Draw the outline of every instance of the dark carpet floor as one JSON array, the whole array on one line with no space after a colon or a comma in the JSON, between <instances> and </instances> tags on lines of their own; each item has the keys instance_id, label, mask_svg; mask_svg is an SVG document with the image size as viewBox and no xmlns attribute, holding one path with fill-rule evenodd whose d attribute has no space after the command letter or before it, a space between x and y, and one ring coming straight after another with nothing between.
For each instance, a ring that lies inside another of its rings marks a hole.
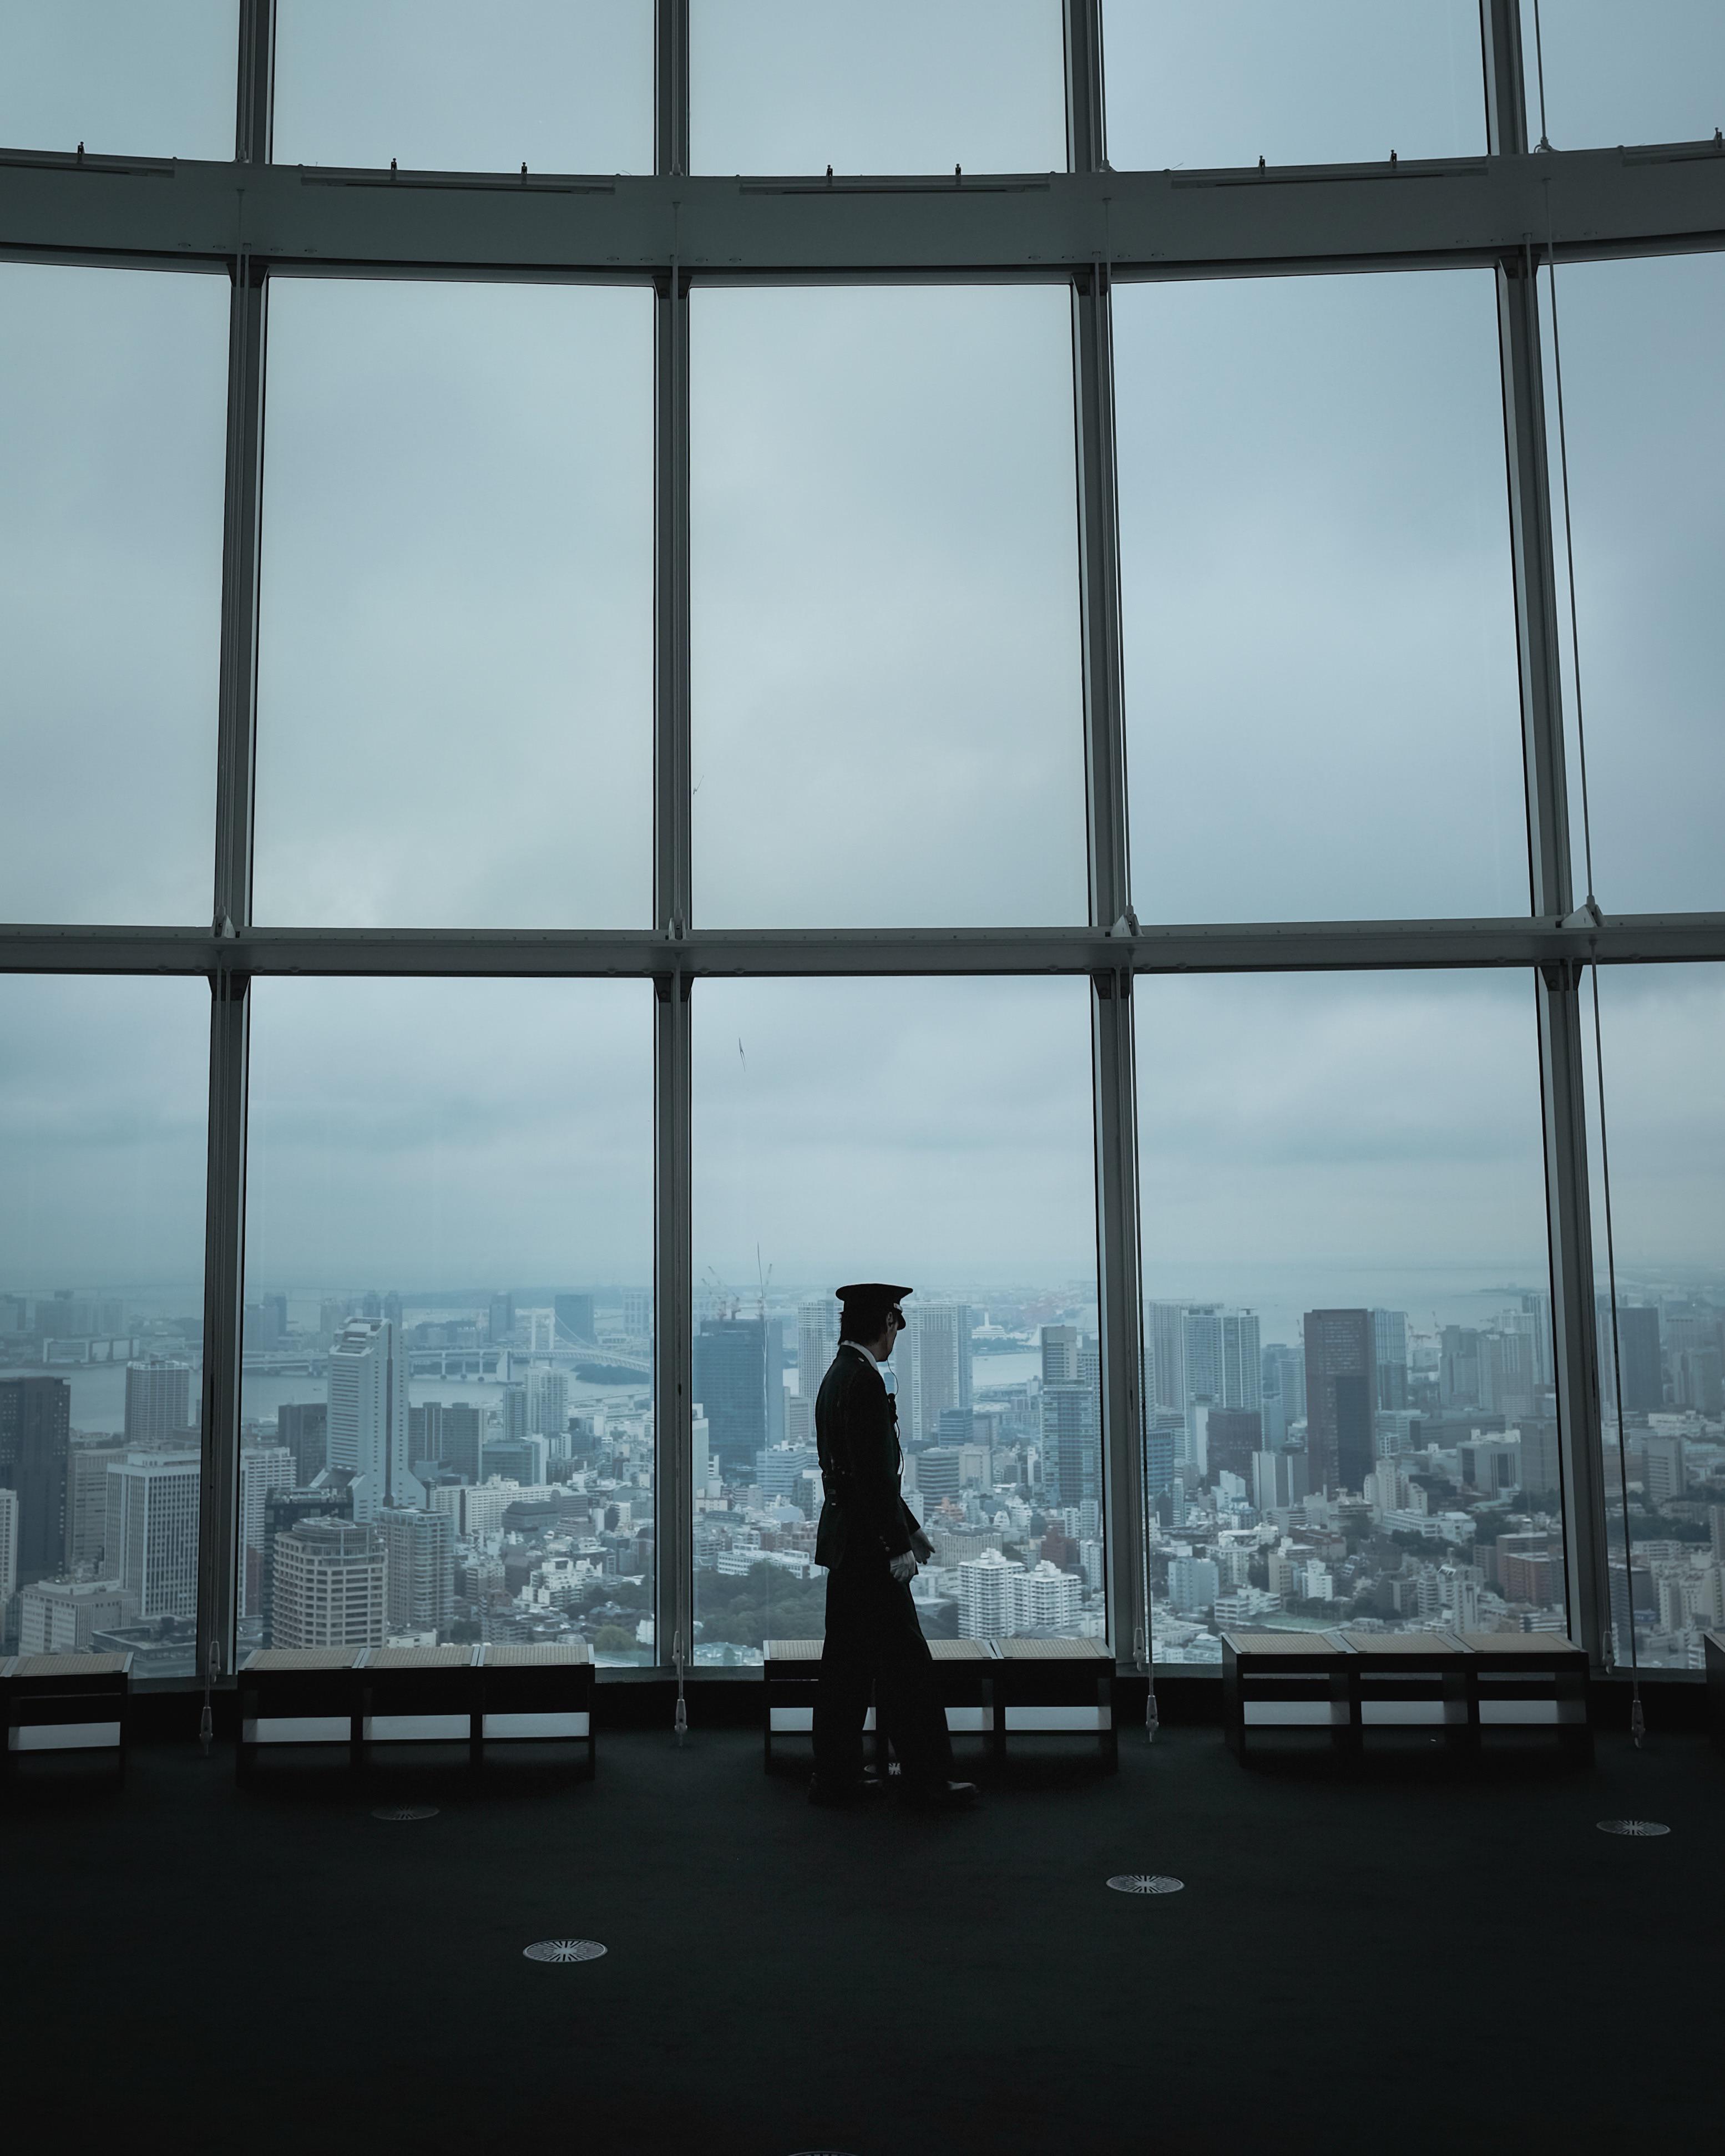
<instances>
[{"instance_id":1,"label":"dark carpet floor","mask_svg":"<svg viewBox=\"0 0 1725 2156\"><path fill-rule=\"evenodd\" d=\"M235 1793L230 1750L141 1747L123 1794L16 1801L0 1819L0 2036L13 2147L418 2152L849 2151L862 2156L1096 2151L1384 2152L1705 2148L1717 2134L1725 1764L1701 1738L1604 1738L1594 1771L1445 1778L1419 1767L1342 1778L1313 1768L1243 1771L1209 1728L1126 1737L1117 1779L992 1791L980 1814L955 1818L812 1811L796 1783L762 1776L757 1739L741 1732L607 1737L593 1784L475 1798L453 1788ZM605 1958L568 1968L525 1961L528 1942L562 1934L603 1940ZM375 1821L368 1807L398 1793L432 1796L439 1815L413 1825ZM1106 1889L1117 1871L1175 1874L1183 1892L1142 1899ZM1594 1824L1624 1814L1667 1822L1666 1839L1619 1840Z\"/></svg>"}]
</instances>

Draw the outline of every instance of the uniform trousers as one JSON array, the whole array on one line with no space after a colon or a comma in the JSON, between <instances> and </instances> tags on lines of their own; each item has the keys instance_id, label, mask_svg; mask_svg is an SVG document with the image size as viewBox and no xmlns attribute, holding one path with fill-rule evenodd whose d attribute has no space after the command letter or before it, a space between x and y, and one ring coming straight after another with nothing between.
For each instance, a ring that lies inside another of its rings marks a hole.
<instances>
[{"instance_id":1,"label":"uniform trousers","mask_svg":"<svg viewBox=\"0 0 1725 2156\"><path fill-rule=\"evenodd\" d=\"M813 1730L815 1772L824 1783L852 1784L862 1775L864 1722L873 1691L879 1728L891 1739L907 1785L925 1787L942 1784L952 1777L952 1758L945 1714L938 1698L932 1656L918 1622L909 1585L893 1579L884 1552L876 1556L850 1555L828 1573L824 1641Z\"/></svg>"}]
</instances>

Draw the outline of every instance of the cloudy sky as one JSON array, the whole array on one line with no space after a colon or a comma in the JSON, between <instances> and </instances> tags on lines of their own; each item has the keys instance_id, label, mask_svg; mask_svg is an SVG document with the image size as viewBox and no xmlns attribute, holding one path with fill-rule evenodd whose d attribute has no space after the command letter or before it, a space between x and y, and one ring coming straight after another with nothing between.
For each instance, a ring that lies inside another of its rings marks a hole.
<instances>
[{"instance_id":1,"label":"cloudy sky","mask_svg":"<svg viewBox=\"0 0 1725 2156\"><path fill-rule=\"evenodd\" d=\"M644 923L649 909L650 311L640 291L284 280L271 300L258 821L260 918L362 924ZM1180 920L1515 911L1527 904L1499 400L1489 278L1454 272L1122 289L1116 310L1133 859L1140 912ZM1083 839L1069 309L1055 288L698 292L693 311L696 919L746 925L1070 921L1083 911ZM13 920L202 921L209 908L227 293L223 278L0 264L0 911ZM1274 1317L1312 1298L1435 1300L1538 1272L1541 1203L1532 989L1523 976L1146 981L1137 998L1147 1280L1154 1293L1251 1296ZM250 1257L254 1286L644 1278L650 1261L650 998L639 984L275 983L256 998ZM696 1277L882 1270L939 1284L1076 1278L1095 1262L1086 988L1041 981L701 983L695 994ZM1699 256L1558 272L1598 895L1609 910L1719 905L1722 258ZM200 1265L208 992L200 982L0 979L0 1287L191 1280ZM1045 168L1064 157L1056 0L694 1L695 162L703 170ZM303 160L642 169L650 159L649 8L284 0L277 147ZM1118 165L1471 151L1482 138L1472 2L1111 3L1110 142ZM231 143L234 0L133 5L0 0L0 141L221 157ZM1725 968L1615 973L1604 993L1620 1252L1645 1269L1719 1262ZM1713 7L1544 5L1548 128L1563 146L1707 135L1725 114L1725 26Z\"/></svg>"}]
</instances>

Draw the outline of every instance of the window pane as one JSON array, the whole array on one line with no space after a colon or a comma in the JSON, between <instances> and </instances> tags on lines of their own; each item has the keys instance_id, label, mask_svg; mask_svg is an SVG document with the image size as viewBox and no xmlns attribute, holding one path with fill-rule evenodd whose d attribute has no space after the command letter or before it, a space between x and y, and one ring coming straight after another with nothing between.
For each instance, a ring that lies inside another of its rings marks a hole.
<instances>
[{"instance_id":1,"label":"window pane","mask_svg":"<svg viewBox=\"0 0 1725 2156\"><path fill-rule=\"evenodd\" d=\"M1223 1628L1564 1630L1563 1567L1534 998L1525 978L1424 974L1163 979L1141 983L1137 1019L1153 1640L1158 1661L1219 1665Z\"/></svg>"},{"instance_id":2,"label":"window pane","mask_svg":"<svg viewBox=\"0 0 1725 2156\"><path fill-rule=\"evenodd\" d=\"M285 280L271 291L259 684L257 913L260 920L363 926L638 926L650 911L652 383L650 295L637 290Z\"/></svg>"},{"instance_id":3,"label":"window pane","mask_svg":"<svg viewBox=\"0 0 1725 2156\"><path fill-rule=\"evenodd\" d=\"M234 157L237 96L238 0L0 0L0 144L69 153L81 142L92 155L154 156L225 161Z\"/></svg>"},{"instance_id":4,"label":"window pane","mask_svg":"<svg viewBox=\"0 0 1725 2156\"><path fill-rule=\"evenodd\" d=\"M925 1633L937 1639L1024 1632L1101 1636L1105 1630L1088 985L1081 981L873 980L702 982L695 1001L694 1129L696 1661L756 1662L763 1638L822 1637L826 1575L811 1563L821 1500L811 1401L836 1348L837 1285L871 1277L915 1285L893 1358L907 1499L937 1550L912 1585Z\"/></svg>"},{"instance_id":5,"label":"window pane","mask_svg":"<svg viewBox=\"0 0 1725 2156\"><path fill-rule=\"evenodd\" d=\"M1376 161L1480 155L1486 146L1479 9L1472 0L1106 0L1105 16L1108 151L1116 168L1206 167Z\"/></svg>"},{"instance_id":6,"label":"window pane","mask_svg":"<svg viewBox=\"0 0 1725 2156\"><path fill-rule=\"evenodd\" d=\"M653 0L278 0L273 154L278 162L382 167L398 159L403 169L515 172L525 160L532 172L651 172Z\"/></svg>"},{"instance_id":7,"label":"window pane","mask_svg":"<svg viewBox=\"0 0 1725 2156\"><path fill-rule=\"evenodd\" d=\"M1083 753L1069 299L1063 287L697 291L693 303L692 436L694 830L696 918L703 927L968 925L1076 921L1086 910Z\"/></svg>"},{"instance_id":8,"label":"window pane","mask_svg":"<svg viewBox=\"0 0 1725 2156\"><path fill-rule=\"evenodd\" d=\"M1725 19L1715 0L1643 0L1630 9L1616 0L1545 0L1541 10L1546 126L1542 131L1534 8L1522 0L1522 24L1530 142L1547 132L1554 147L1697 141L1713 135L1725 113Z\"/></svg>"},{"instance_id":9,"label":"window pane","mask_svg":"<svg viewBox=\"0 0 1725 2156\"><path fill-rule=\"evenodd\" d=\"M1514 914L1529 905L1517 660L1493 285L1486 272L1147 285L1117 293L1116 305L1124 616L1136 906L1142 915L1191 921Z\"/></svg>"},{"instance_id":10,"label":"window pane","mask_svg":"<svg viewBox=\"0 0 1725 2156\"><path fill-rule=\"evenodd\" d=\"M8 977L0 979L0 1620L8 1653L132 1652L134 1678L195 1672L209 991L202 980Z\"/></svg>"},{"instance_id":11,"label":"window pane","mask_svg":"<svg viewBox=\"0 0 1725 2156\"><path fill-rule=\"evenodd\" d=\"M655 1522L649 1306L652 1247L650 990L639 983L268 980L254 988L242 1481L243 1646L587 1639L600 1662L650 1661ZM326 1639L294 1584L333 1563L362 1567L350 1630ZM352 1522L345 1537L310 1522Z\"/></svg>"},{"instance_id":12,"label":"window pane","mask_svg":"<svg viewBox=\"0 0 1725 2156\"><path fill-rule=\"evenodd\" d=\"M27 921L188 922L210 919L219 638L228 282L216 277L0 264L0 917Z\"/></svg>"},{"instance_id":13,"label":"window pane","mask_svg":"<svg viewBox=\"0 0 1725 2156\"><path fill-rule=\"evenodd\" d=\"M1609 1574L1619 1665L1630 1662L1630 1611L1633 1609L1635 1658L1641 1666L1701 1670L1704 1634L1725 1621L1725 1398L1722 1398L1722 1353L1725 1352L1725 1130L1717 1076L1725 1055L1725 964L1604 968L1599 978L1617 1292L1615 1344L1604 1232L1605 1199L1596 1147L1593 1193ZM1621 1488L1628 1482L1630 1560L1626 1575Z\"/></svg>"},{"instance_id":14,"label":"window pane","mask_svg":"<svg viewBox=\"0 0 1725 2156\"><path fill-rule=\"evenodd\" d=\"M1725 560L1725 403L1720 396L1717 353L1725 329L1725 254L1565 266L1558 281L1594 876L1599 901L1609 912L1717 907L1725 903L1717 807L1725 787L1725 634L1717 599ZM1574 725L1577 701L1567 637L1563 654L1570 731L1569 782L1578 886L1583 872L1580 776ZM1556 529L1563 539L1555 383L1547 381Z\"/></svg>"},{"instance_id":15,"label":"window pane","mask_svg":"<svg viewBox=\"0 0 1725 2156\"><path fill-rule=\"evenodd\" d=\"M932 173L1065 170L1066 163L1063 33L1060 0L872 0L866 8L811 0L693 0L691 11L692 166L697 172L780 173Z\"/></svg>"}]
</instances>

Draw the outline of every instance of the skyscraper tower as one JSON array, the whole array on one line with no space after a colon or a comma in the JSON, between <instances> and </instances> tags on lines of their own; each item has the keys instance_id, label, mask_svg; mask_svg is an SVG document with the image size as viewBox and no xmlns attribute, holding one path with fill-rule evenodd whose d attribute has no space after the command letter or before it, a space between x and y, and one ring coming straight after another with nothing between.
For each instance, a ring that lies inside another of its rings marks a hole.
<instances>
[{"instance_id":1,"label":"skyscraper tower","mask_svg":"<svg viewBox=\"0 0 1725 2156\"><path fill-rule=\"evenodd\" d=\"M331 1348L328 1362L327 1454L329 1465L353 1474L354 1518L368 1522L384 1505L424 1505L424 1488L410 1471L407 1370L397 1327L388 1319L350 1320Z\"/></svg>"},{"instance_id":2,"label":"skyscraper tower","mask_svg":"<svg viewBox=\"0 0 1725 2156\"><path fill-rule=\"evenodd\" d=\"M183 1452L157 1455L135 1454L108 1471L104 1566L118 1583L128 1611L146 1620L164 1616L194 1618L197 1611L201 1463L197 1455Z\"/></svg>"},{"instance_id":3,"label":"skyscraper tower","mask_svg":"<svg viewBox=\"0 0 1725 2156\"><path fill-rule=\"evenodd\" d=\"M39 1376L0 1383L0 1484L18 1492L17 1588L23 1589L39 1578L56 1577L64 1568L67 1544L70 1388L63 1379Z\"/></svg>"},{"instance_id":4,"label":"skyscraper tower","mask_svg":"<svg viewBox=\"0 0 1725 2156\"><path fill-rule=\"evenodd\" d=\"M191 1429L192 1417L190 1394L191 1370L187 1364L153 1358L126 1365L124 1435L128 1445L152 1449L184 1441Z\"/></svg>"},{"instance_id":5,"label":"skyscraper tower","mask_svg":"<svg viewBox=\"0 0 1725 2156\"><path fill-rule=\"evenodd\" d=\"M703 1408L709 1424L711 1451L725 1474L751 1474L756 1454L783 1439L783 1404L782 1323L764 1318L711 1317L702 1320L694 1342L694 1394Z\"/></svg>"},{"instance_id":6,"label":"skyscraper tower","mask_svg":"<svg viewBox=\"0 0 1725 2156\"><path fill-rule=\"evenodd\" d=\"M909 1417L902 1417L908 1435L917 1442L932 1441L938 1429L941 1413L953 1407L969 1410L973 1404L971 1348L971 1306L960 1303L931 1303L907 1310L908 1327L901 1337L892 1360L897 1365L900 1399L908 1400Z\"/></svg>"},{"instance_id":7,"label":"skyscraper tower","mask_svg":"<svg viewBox=\"0 0 1725 2156\"><path fill-rule=\"evenodd\" d=\"M1309 1311L1304 1317L1305 1368L1311 1481L1314 1489L1331 1493L1360 1491L1374 1463L1373 1439L1376 1368L1372 1312L1363 1309Z\"/></svg>"},{"instance_id":8,"label":"skyscraper tower","mask_svg":"<svg viewBox=\"0 0 1725 2156\"><path fill-rule=\"evenodd\" d=\"M821 1381L837 1352L839 1310L836 1298L829 1296L805 1301L799 1305L798 1314L798 1369L799 1394L813 1403Z\"/></svg>"},{"instance_id":9,"label":"skyscraper tower","mask_svg":"<svg viewBox=\"0 0 1725 2156\"><path fill-rule=\"evenodd\" d=\"M453 1618L454 1561L451 1519L446 1512L394 1507L383 1509L377 1517L385 1553L385 1624L388 1635L416 1634L447 1628Z\"/></svg>"}]
</instances>

